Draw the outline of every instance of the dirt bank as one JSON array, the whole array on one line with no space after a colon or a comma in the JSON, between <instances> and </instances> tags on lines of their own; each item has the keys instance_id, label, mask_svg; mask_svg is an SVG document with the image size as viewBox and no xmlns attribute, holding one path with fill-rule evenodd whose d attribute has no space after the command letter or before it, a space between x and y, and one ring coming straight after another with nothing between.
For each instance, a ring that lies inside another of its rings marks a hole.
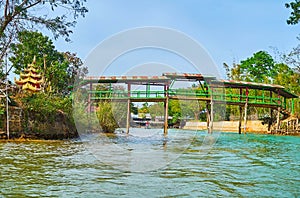
<instances>
[{"instance_id":1,"label":"dirt bank","mask_svg":"<svg viewBox=\"0 0 300 198\"><path fill-rule=\"evenodd\" d=\"M238 126L239 122L237 121L223 121L219 122L214 122L213 124L213 128L214 130L230 132L238 132ZM269 132L267 130L268 125L262 125L262 121L257 120L253 120L251 121L247 121L246 130L246 132L265 133ZM206 122L202 122L190 121L192 122L187 122L185 126L184 125L184 129L197 130L203 130L207 129L207 124ZM242 123L242 133L244 130L244 123Z\"/></svg>"}]
</instances>

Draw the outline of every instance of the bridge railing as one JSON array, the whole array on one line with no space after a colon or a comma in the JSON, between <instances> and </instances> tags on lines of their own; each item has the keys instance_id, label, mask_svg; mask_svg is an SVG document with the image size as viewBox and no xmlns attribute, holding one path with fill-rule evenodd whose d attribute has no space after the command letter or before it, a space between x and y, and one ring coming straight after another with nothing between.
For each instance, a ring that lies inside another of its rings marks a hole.
<instances>
[{"instance_id":1,"label":"bridge railing","mask_svg":"<svg viewBox=\"0 0 300 198\"><path fill-rule=\"evenodd\" d=\"M164 98L165 96L165 92L161 90L153 90L149 91L139 90L133 90L129 92L125 90L95 90L87 92L93 96L91 98L95 100L108 99L128 99L129 97L133 99L152 98Z\"/></svg>"},{"instance_id":2,"label":"bridge railing","mask_svg":"<svg viewBox=\"0 0 300 198\"><path fill-rule=\"evenodd\" d=\"M261 95L249 95L247 96L243 94L244 95L237 94L233 94L217 93L213 93L213 99L217 101L225 101L231 103L245 103L248 98L248 104L259 104L264 105L262 104L271 105L281 105L282 103L281 99L277 97L268 97Z\"/></svg>"},{"instance_id":3,"label":"bridge railing","mask_svg":"<svg viewBox=\"0 0 300 198\"><path fill-rule=\"evenodd\" d=\"M213 100L231 103L245 103L248 97L248 104L266 105L270 105L279 106L285 109L290 105L282 98L274 97L270 97L263 95L250 95L246 96L244 93L243 95L230 93L214 92L212 95ZM104 99L128 99L129 97L133 99L151 98L164 98L166 93L162 90L132 90L128 93L128 91L124 90L93 90L88 92L91 96L91 99L97 100ZM170 89L167 94L171 97L186 97L211 98L211 91L207 92L200 90L192 90L186 89L188 90L176 89Z\"/></svg>"}]
</instances>

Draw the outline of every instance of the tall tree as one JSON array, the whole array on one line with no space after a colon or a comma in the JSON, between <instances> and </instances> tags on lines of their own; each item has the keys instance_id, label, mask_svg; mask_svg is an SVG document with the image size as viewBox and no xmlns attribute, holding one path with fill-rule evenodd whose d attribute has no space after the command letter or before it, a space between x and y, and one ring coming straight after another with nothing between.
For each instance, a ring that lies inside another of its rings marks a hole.
<instances>
[{"instance_id":1,"label":"tall tree","mask_svg":"<svg viewBox=\"0 0 300 198\"><path fill-rule=\"evenodd\" d=\"M286 8L288 8L292 9L291 13L289 14L291 14L287 21L287 24L292 25L298 24L298 23L300 19L300 0L295 0L295 1L288 3L285 4Z\"/></svg>"},{"instance_id":2,"label":"tall tree","mask_svg":"<svg viewBox=\"0 0 300 198\"><path fill-rule=\"evenodd\" d=\"M293 67L294 69L295 67L296 72L300 73L300 44L297 45L297 46L293 48L290 52L286 54L282 54L281 56L284 62L289 65ZM300 41L300 37L297 37L298 41Z\"/></svg>"},{"instance_id":3,"label":"tall tree","mask_svg":"<svg viewBox=\"0 0 300 198\"><path fill-rule=\"evenodd\" d=\"M278 72L276 76L274 76L274 83L277 84L284 86L287 90L288 89L294 93L299 95L300 93L300 73L298 73L287 65L283 63L276 64L276 66L278 70Z\"/></svg>"},{"instance_id":4,"label":"tall tree","mask_svg":"<svg viewBox=\"0 0 300 198\"><path fill-rule=\"evenodd\" d=\"M3 60L3 58L9 48L10 44L16 39L17 35L20 31L29 30L48 29L54 36L54 38L63 37L67 41L69 41L69 36L72 32L71 28L76 24L76 19L80 16L84 16L88 11L84 4L87 0L0 0L0 13L3 13L0 16L0 60ZM71 19L67 17L72 15Z\"/></svg>"},{"instance_id":5,"label":"tall tree","mask_svg":"<svg viewBox=\"0 0 300 198\"><path fill-rule=\"evenodd\" d=\"M13 55L10 58L15 73L18 74L27 66L27 64L32 62L34 55L36 58L36 64L39 70L43 72L45 82L44 86L46 90L50 91L57 93L62 93L67 92L68 86L73 85L75 77L78 75L82 75L86 74L86 68L82 67L82 61L73 54L69 52L63 53L57 51L54 46L52 41L47 37L38 32L25 31L18 33L18 43L13 43L11 47Z\"/></svg>"},{"instance_id":6,"label":"tall tree","mask_svg":"<svg viewBox=\"0 0 300 198\"><path fill-rule=\"evenodd\" d=\"M248 58L245 60L241 61L240 68L240 74L243 80L249 81L260 82L264 82L269 83L272 79L275 74L276 74L276 70L274 61L271 55L264 51L261 51L254 53L252 57Z\"/></svg>"}]
</instances>

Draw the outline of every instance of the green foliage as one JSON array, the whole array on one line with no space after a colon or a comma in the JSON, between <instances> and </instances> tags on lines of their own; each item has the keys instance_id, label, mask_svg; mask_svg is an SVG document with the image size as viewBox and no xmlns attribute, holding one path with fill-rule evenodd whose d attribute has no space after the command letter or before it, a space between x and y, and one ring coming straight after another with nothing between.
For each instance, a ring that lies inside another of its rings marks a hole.
<instances>
[{"instance_id":1,"label":"green foliage","mask_svg":"<svg viewBox=\"0 0 300 198\"><path fill-rule=\"evenodd\" d=\"M290 12L290 16L287 21L287 24L292 25L298 24L298 23L300 19L300 0L295 0L295 1L288 3L285 4L286 8L288 8L292 9L291 14Z\"/></svg>"},{"instance_id":2,"label":"green foliage","mask_svg":"<svg viewBox=\"0 0 300 198\"><path fill-rule=\"evenodd\" d=\"M147 101L146 103L143 103L141 108L138 109L138 113L141 113L145 114L150 112L149 109Z\"/></svg>"},{"instance_id":3,"label":"green foliage","mask_svg":"<svg viewBox=\"0 0 300 198\"><path fill-rule=\"evenodd\" d=\"M100 125L103 132L107 132L112 133L116 130L115 129L119 127L119 126L115 118L115 115L113 110L113 106L111 102L105 101L100 101L98 107L96 114L97 112L97 117Z\"/></svg>"},{"instance_id":4,"label":"green foliage","mask_svg":"<svg viewBox=\"0 0 300 198\"><path fill-rule=\"evenodd\" d=\"M87 0L53 0L49 1L33 0L8 0L0 2L0 10L2 11L0 17L0 60L2 60L10 46L10 45L15 39L18 32L26 30L36 30L40 29L44 30L49 30L53 35L55 39L59 37L63 37L66 41L70 41L69 37L72 32L71 28L75 26L76 20L79 16L84 16L88 11L84 4ZM43 11L47 10L47 12Z\"/></svg>"},{"instance_id":5,"label":"green foliage","mask_svg":"<svg viewBox=\"0 0 300 198\"><path fill-rule=\"evenodd\" d=\"M149 112L152 118L156 117L157 116L164 116L164 105L161 101L160 103L155 103L149 106Z\"/></svg>"},{"instance_id":6,"label":"green foliage","mask_svg":"<svg viewBox=\"0 0 300 198\"><path fill-rule=\"evenodd\" d=\"M136 115L138 114L138 109L139 108L135 107L134 103L131 102L130 105L130 112Z\"/></svg>"},{"instance_id":7,"label":"green foliage","mask_svg":"<svg viewBox=\"0 0 300 198\"><path fill-rule=\"evenodd\" d=\"M0 106L0 115L3 115L5 113L5 109L4 106Z\"/></svg>"},{"instance_id":8,"label":"green foliage","mask_svg":"<svg viewBox=\"0 0 300 198\"><path fill-rule=\"evenodd\" d=\"M63 94L69 92L68 87L74 84L76 76L84 76L87 72L86 68L82 67L82 63L80 59L76 57L76 55L69 52L63 53L57 51L54 46L52 41L46 36L38 32L25 31L18 33L18 38L19 42L12 44L12 48L13 56L9 57L16 74L20 74L23 69L27 67L28 63L32 62L34 55L36 58L36 63L37 69L41 71L43 75L45 81L43 85L44 89L48 92L51 92Z\"/></svg>"},{"instance_id":9,"label":"green foliage","mask_svg":"<svg viewBox=\"0 0 300 198\"><path fill-rule=\"evenodd\" d=\"M290 91L295 94L300 95L300 45L299 45L290 52L290 53L282 55L282 60L286 63L275 63L271 55L266 52L260 51L253 54L253 56L241 62L241 64L235 64L235 62L231 68L226 64L224 64L227 74L227 78L234 80L240 80L258 82L277 84L283 86ZM261 115L266 114L266 111L263 109L249 108L250 114L256 114ZM232 115L238 115L237 108L231 106L230 110ZM300 111L298 104L299 99L295 99L295 111L298 112ZM239 94L237 90L228 90L235 94ZM261 95L260 91L256 90ZM228 118L228 115L225 116Z\"/></svg>"},{"instance_id":10,"label":"green foliage","mask_svg":"<svg viewBox=\"0 0 300 198\"><path fill-rule=\"evenodd\" d=\"M37 120L46 120L51 121L55 120L55 116L58 111L63 112L70 118L71 118L72 108L72 100L68 97L60 97L43 93L37 93L35 94L30 94L23 96L18 96L21 98L22 106L22 107L24 111L35 115Z\"/></svg>"},{"instance_id":11,"label":"green foliage","mask_svg":"<svg viewBox=\"0 0 300 198\"><path fill-rule=\"evenodd\" d=\"M278 63L280 64L276 64L278 71L277 75L274 78L274 83L277 84L281 85L285 87L289 90L296 94L300 95L300 73L298 73L296 72L287 65L283 63Z\"/></svg>"},{"instance_id":12,"label":"green foliage","mask_svg":"<svg viewBox=\"0 0 300 198\"><path fill-rule=\"evenodd\" d=\"M243 61L241 61L240 68L240 76L241 76L243 80L257 82L262 82L269 83L270 81L276 73L276 69L275 66L274 61L271 55L264 51L260 51L258 52L253 54L253 56Z\"/></svg>"}]
</instances>

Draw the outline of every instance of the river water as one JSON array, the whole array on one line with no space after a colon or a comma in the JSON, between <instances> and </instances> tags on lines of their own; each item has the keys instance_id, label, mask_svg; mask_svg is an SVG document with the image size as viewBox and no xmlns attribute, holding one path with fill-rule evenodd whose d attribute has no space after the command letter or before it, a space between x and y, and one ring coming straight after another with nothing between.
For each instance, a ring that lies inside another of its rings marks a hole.
<instances>
[{"instance_id":1,"label":"river water","mask_svg":"<svg viewBox=\"0 0 300 198\"><path fill-rule=\"evenodd\" d=\"M128 152L133 152L135 149L145 147L141 155L136 155L134 159L136 163L132 163L131 169L127 169L117 163L126 164L126 160L134 160L130 158L123 158L114 164L116 158L113 150L111 162L96 153L101 153L102 146L94 150L89 147L89 137L85 137L81 140L53 141L0 142L0 197L146 197L277 197L300 197L300 137L277 136L253 134L219 133L215 138L212 144L207 144L204 140L208 137L206 132L201 132L169 130L169 138L154 139L148 136L114 136L109 138L114 145L121 149L126 148ZM148 153L156 166L148 166L152 162L141 158ZM174 141L176 138L171 134L180 134L187 135L183 137L177 135L177 139L181 138L189 141ZM166 162L162 156L171 156ZM142 171L143 163L146 171ZM140 171L134 171L135 167ZM98 144L94 140L93 144ZM144 133L148 133L145 129ZM184 142L185 146L181 146Z\"/></svg>"}]
</instances>

